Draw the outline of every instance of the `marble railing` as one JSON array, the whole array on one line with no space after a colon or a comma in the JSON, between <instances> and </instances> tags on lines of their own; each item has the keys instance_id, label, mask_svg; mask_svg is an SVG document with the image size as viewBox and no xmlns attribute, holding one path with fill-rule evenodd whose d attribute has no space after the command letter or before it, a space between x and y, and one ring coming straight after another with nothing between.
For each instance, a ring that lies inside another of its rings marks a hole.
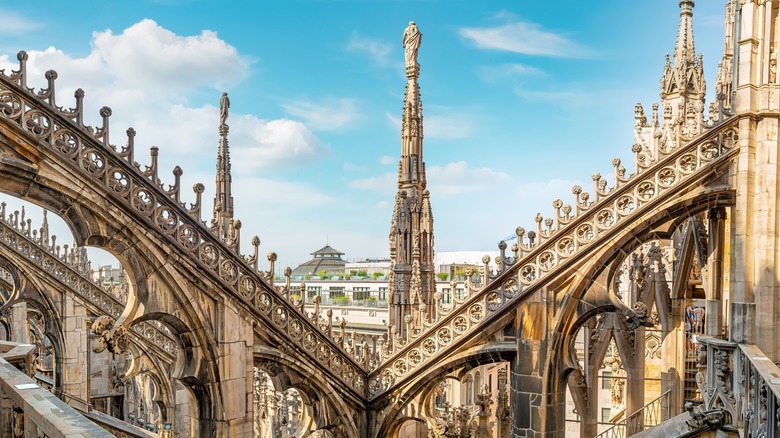
<instances>
[{"instance_id":1,"label":"marble railing","mask_svg":"<svg viewBox=\"0 0 780 438\"><path fill-rule=\"evenodd\" d=\"M2 417L11 421L0 425L0 436L17 436L54 438L79 437L113 437L115 436L87 419L74 409L40 386L28 375L31 370L35 347L28 344L15 344L7 342L0 342L0 399L1 397L0 410L4 410Z\"/></svg>"},{"instance_id":2,"label":"marble railing","mask_svg":"<svg viewBox=\"0 0 780 438\"><path fill-rule=\"evenodd\" d=\"M574 188L574 208L557 199L553 204L556 212L553 220L536 215L537 230L530 233L519 227L512 257L505 256L506 244L500 245L499 270L494 276L488 271L489 257L483 258L482 280L480 286L468 280L468 294L460 299L456 297L454 306L445 307L438 298L435 320L426 319L419 330L408 329L409 339L402 339L393 329L389 342L382 343L380 366L369 374L368 399L375 399L428 363L448 355L473 336L483 333L497 319L516 308L520 301L608 240L621 233L630 232L633 222L663 202L672 198L681 190L699 182L715 168L726 162L738 151L738 136L735 123L722 111L712 125L705 125L701 134L691 138L679 137L672 147L659 149L654 157L643 157L641 148L635 148L637 172L627 177L618 159L613 160L615 175L612 187L598 174L594 174L594 194L593 198L578 186Z\"/></svg>"},{"instance_id":3,"label":"marble railing","mask_svg":"<svg viewBox=\"0 0 780 438\"><path fill-rule=\"evenodd\" d=\"M696 378L702 398L702 404L691 412L692 422L726 430L743 430L744 436L761 437L780 437L780 368L755 345L749 344L740 344L703 336L699 338L700 351L698 363L699 371Z\"/></svg>"},{"instance_id":4,"label":"marble railing","mask_svg":"<svg viewBox=\"0 0 780 438\"><path fill-rule=\"evenodd\" d=\"M274 285L273 271L277 255L269 252L268 259L272 267L267 272L258 270L258 238L253 238L254 254L246 257L240 253L240 220L235 223L235 239L229 242L223 240L201 219L203 184L194 185L195 203L188 206L181 199L180 178L183 172L178 166L173 170L174 183L166 188L158 176L157 147L151 149L150 165L143 168L135 160L134 142L135 131L131 128L126 131L127 143L119 148L111 143L109 122L112 112L108 107L101 108L102 127L85 126L83 106L84 91L80 89L75 92L75 107L66 109L58 104L55 89L57 74L53 69L46 72L47 87L36 91L27 84L27 53L18 52L19 69L7 73L0 70L0 121L12 125L24 136L43 148L48 156L53 156L72 168L85 179L103 188L112 201L125 207L137 220L158 233L168 246L185 255L199 270L210 275L222 290L255 311L264 326L293 345L300 345L308 356L321 365L353 391L361 394L365 393L366 369L377 360L368 352L358 356L355 345L334 339L333 332L319 321L325 320L322 315L306 313L303 302L292 302L289 292L289 267L285 285Z\"/></svg>"},{"instance_id":5,"label":"marble railing","mask_svg":"<svg viewBox=\"0 0 780 438\"><path fill-rule=\"evenodd\" d=\"M103 314L116 318L120 316L126 304L97 281L90 271L84 268L89 265L65 245L64 251L61 247L52 244L50 239L30 231L31 225L29 221L20 221L18 212L5 215L5 202L0 207L0 247L21 257L47 274L64 288L72 292L75 297L94 307L92 310L99 316ZM169 357L170 362L175 360L177 344L170 332L161 328L150 322L142 322L133 326L129 332L134 339L142 344L148 344Z\"/></svg>"}]
</instances>

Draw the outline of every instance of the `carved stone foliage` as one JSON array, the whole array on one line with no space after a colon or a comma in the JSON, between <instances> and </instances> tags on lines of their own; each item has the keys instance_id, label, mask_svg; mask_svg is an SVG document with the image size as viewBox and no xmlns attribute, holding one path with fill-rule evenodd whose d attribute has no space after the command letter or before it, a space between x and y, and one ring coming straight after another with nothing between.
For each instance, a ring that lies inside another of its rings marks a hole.
<instances>
[{"instance_id":1,"label":"carved stone foliage","mask_svg":"<svg viewBox=\"0 0 780 438\"><path fill-rule=\"evenodd\" d=\"M721 409L729 414L729 418L737 418L737 402L732 378L735 344L729 342L715 340L700 335L699 340L700 348L697 361L698 369L696 380L702 396L705 410Z\"/></svg>"},{"instance_id":2,"label":"carved stone foliage","mask_svg":"<svg viewBox=\"0 0 780 438\"><path fill-rule=\"evenodd\" d=\"M127 350L129 342L125 327L121 325L115 325L113 318L104 315L97 318L93 323L91 329L92 333L98 336L93 347L94 353L100 353L107 349L113 353L117 354L121 354Z\"/></svg>"}]
</instances>

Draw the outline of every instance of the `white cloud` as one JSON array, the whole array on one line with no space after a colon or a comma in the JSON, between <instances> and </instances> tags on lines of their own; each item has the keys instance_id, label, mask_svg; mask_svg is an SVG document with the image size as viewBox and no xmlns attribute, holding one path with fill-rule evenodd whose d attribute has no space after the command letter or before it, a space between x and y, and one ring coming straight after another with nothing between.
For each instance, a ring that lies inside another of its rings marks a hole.
<instances>
[{"instance_id":1,"label":"white cloud","mask_svg":"<svg viewBox=\"0 0 780 438\"><path fill-rule=\"evenodd\" d=\"M245 77L249 62L239 56L236 49L217 37L216 31L204 30L199 36L179 36L147 18L127 28L120 35L114 35L111 30L93 33L93 47L119 81L143 86L156 85L185 88L203 85L218 86L226 82L233 82Z\"/></svg>"},{"instance_id":2,"label":"white cloud","mask_svg":"<svg viewBox=\"0 0 780 438\"><path fill-rule=\"evenodd\" d=\"M39 87L45 85L44 72L50 69L58 70L57 88L58 104L71 107L73 91L78 87L85 88L85 123L96 124L98 108L108 104L114 110L111 120L112 144L125 144L125 127L132 126L136 129L136 161L148 163L145 151L151 144L160 146L160 174L164 175L175 165L180 165L187 174L212 167L218 144L219 109L213 105L189 106L187 96L198 90L214 90L214 103L218 102L221 90L239 82L248 75L251 62L214 32L206 30L195 36L179 36L146 18L116 35L110 30L93 33L92 51L84 57L72 57L54 46L42 51L30 51L28 65L29 84ZM328 150L304 123L285 119L266 121L255 116L231 112L229 120L231 149L234 159L233 169L238 173L311 162ZM0 68L18 68L7 55L0 58Z\"/></svg>"},{"instance_id":3,"label":"white cloud","mask_svg":"<svg viewBox=\"0 0 780 438\"><path fill-rule=\"evenodd\" d=\"M478 72L484 81L492 82L507 78L518 77L541 77L546 76L546 73L542 70L538 68L524 64L518 63L511 63L507 64L504 64L481 67Z\"/></svg>"},{"instance_id":4,"label":"white cloud","mask_svg":"<svg viewBox=\"0 0 780 438\"><path fill-rule=\"evenodd\" d=\"M385 67L391 64L390 57L392 53L392 45L389 43L381 40L363 36L355 32L352 35L346 47L348 51L360 53L364 54L370 57L378 66Z\"/></svg>"},{"instance_id":5,"label":"white cloud","mask_svg":"<svg viewBox=\"0 0 780 438\"><path fill-rule=\"evenodd\" d=\"M459 195L500 189L512 181L511 176L503 172L493 170L489 168L470 168L465 161L447 163L445 166L431 166L427 168L427 175L428 185L432 194L441 195Z\"/></svg>"},{"instance_id":6,"label":"white cloud","mask_svg":"<svg viewBox=\"0 0 780 438\"><path fill-rule=\"evenodd\" d=\"M327 149L306 126L299 122L286 119L274 120L265 122L251 115L242 115L238 121L238 125L246 137L241 147L233 149L235 158L234 167L237 172L249 172L260 169L266 169L278 166L289 166L308 163L323 155L329 153Z\"/></svg>"},{"instance_id":7,"label":"white cloud","mask_svg":"<svg viewBox=\"0 0 780 438\"><path fill-rule=\"evenodd\" d=\"M396 130L400 131L401 127L401 118L392 113L388 112L385 112L385 116L388 121Z\"/></svg>"},{"instance_id":8,"label":"white cloud","mask_svg":"<svg viewBox=\"0 0 780 438\"><path fill-rule=\"evenodd\" d=\"M219 38L216 33L207 30L196 36L179 36L148 19L144 19L116 35L110 30L92 33L91 53L82 58L72 58L61 50L51 47L43 51L30 51L28 65L29 82L37 86L45 85L44 71L55 68L59 74L57 85L60 96L71 95L75 88L85 87L88 105L97 99L103 100L118 108L141 104L148 105L154 101L182 100L181 93L200 87L224 88L236 83L248 75L250 61L240 56L235 48ZM3 65L8 61L7 57L0 61Z\"/></svg>"},{"instance_id":9,"label":"white cloud","mask_svg":"<svg viewBox=\"0 0 780 438\"><path fill-rule=\"evenodd\" d=\"M348 186L353 189L377 191L384 194L390 194L395 193L397 182L397 174L394 172L386 172L382 174L383 175L354 180L349 182Z\"/></svg>"},{"instance_id":10,"label":"white cloud","mask_svg":"<svg viewBox=\"0 0 780 438\"><path fill-rule=\"evenodd\" d=\"M388 155L384 155L379 158L379 160L380 164L385 165L389 165L396 164L398 160L398 158L393 156Z\"/></svg>"},{"instance_id":11,"label":"white cloud","mask_svg":"<svg viewBox=\"0 0 780 438\"><path fill-rule=\"evenodd\" d=\"M302 119L311 129L325 131L341 129L351 124L358 119L358 112L356 100L351 99L342 98L338 99L328 99L322 102L316 103L309 101L297 101L282 105L289 115Z\"/></svg>"},{"instance_id":12,"label":"white cloud","mask_svg":"<svg viewBox=\"0 0 780 438\"><path fill-rule=\"evenodd\" d=\"M0 15L2 18L2 26L0 26L0 35L10 35L30 32L38 29L42 27L41 23L30 20L10 11L4 9L0 9Z\"/></svg>"},{"instance_id":13,"label":"white cloud","mask_svg":"<svg viewBox=\"0 0 780 438\"><path fill-rule=\"evenodd\" d=\"M433 166L427 167L427 176L428 186L433 196L442 196L459 195L490 190L511 183L512 179L508 174L488 168L472 168L464 161L447 163L445 166ZM386 172L382 175L354 180L349 183L350 188L375 191L385 194L391 194L396 192L397 172Z\"/></svg>"},{"instance_id":14,"label":"white cloud","mask_svg":"<svg viewBox=\"0 0 780 438\"><path fill-rule=\"evenodd\" d=\"M449 114L443 114L427 116L424 121L424 134L426 138L439 139L449 139L449 140L466 138L471 136L473 132L473 116L461 113L453 113Z\"/></svg>"},{"instance_id":15,"label":"white cloud","mask_svg":"<svg viewBox=\"0 0 780 438\"><path fill-rule=\"evenodd\" d=\"M481 28L461 28L459 32L461 36L472 41L478 48L508 51L528 55L577 58L588 57L594 55L591 50L564 36L545 30L538 24L521 21L495 27Z\"/></svg>"},{"instance_id":16,"label":"white cloud","mask_svg":"<svg viewBox=\"0 0 780 438\"><path fill-rule=\"evenodd\" d=\"M515 87L514 92L521 98L531 102L552 103L560 105L566 108L580 108L586 106L592 105L594 96L588 93L580 91L552 90L554 91L544 90L536 90L519 87Z\"/></svg>"}]
</instances>

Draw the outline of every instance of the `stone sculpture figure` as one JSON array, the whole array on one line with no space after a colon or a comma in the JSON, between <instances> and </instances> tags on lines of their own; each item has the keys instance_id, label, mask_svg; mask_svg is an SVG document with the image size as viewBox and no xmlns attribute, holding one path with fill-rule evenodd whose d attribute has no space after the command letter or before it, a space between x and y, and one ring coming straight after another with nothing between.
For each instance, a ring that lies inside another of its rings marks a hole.
<instances>
[{"instance_id":1,"label":"stone sculpture figure","mask_svg":"<svg viewBox=\"0 0 780 438\"><path fill-rule=\"evenodd\" d=\"M405 49L405 61L407 69L409 68L418 66L417 60L419 47L421 43L422 34L417 27L414 21L410 21L408 27L404 30L402 44Z\"/></svg>"},{"instance_id":2,"label":"stone sculpture figure","mask_svg":"<svg viewBox=\"0 0 780 438\"><path fill-rule=\"evenodd\" d=\"M222 96L220 100L220 124L225 126L228 115L230 103L227 92L223 92Z\"/></svg>"}]
</instances>

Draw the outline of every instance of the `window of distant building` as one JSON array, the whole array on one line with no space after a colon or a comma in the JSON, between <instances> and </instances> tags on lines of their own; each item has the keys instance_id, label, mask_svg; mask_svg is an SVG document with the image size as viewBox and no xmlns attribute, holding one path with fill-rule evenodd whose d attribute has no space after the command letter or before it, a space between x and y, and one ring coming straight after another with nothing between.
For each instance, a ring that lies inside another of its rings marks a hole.
<instances>
[{"instance_id":1,"label":"window of distant building","mask_svg":"<svg viewBox=\"0 0 780 438\"><path fill-rule=\"evenodd\" d=\"M322 287L320 286L316 286L312 287L307 287L307 297L310 301L313 297L317 296L321 296L322 292Z\"/></svg>"},{"instance_id":2,"label":"window of distant building","mask_svg":"<svg viewBox=\"0 0 780 438\"><path fill-rule=\"evenodd\" d=\"M602 376L602 386L601 384L602 389L611 389L612 387L612 375L611 371L603 371Z\"/></svg>"},{"instance_id":3,"label":"window of distant building","mask_svg":"<svg viewBox=\"0 0 780 438\"><path fill-rule=\"evenodd\" d=\"M611 408L602 408L601 411L601 422L604 423L608 423L610 418L610 416Z\"/></svg>"},{"instance_id":4,"label":"window of distant building","mask_svg":"<svg viewBox=\"0 0 780 438\"><path fill-rule=\"evenodd\" d=\"M449 288L443 288L442 291L442 303L445 304L450 304L451 302L451 289Z\"/></svg>"},{"instance_id":5,"label":"window of distant building","mask_svg":"<svg viewBox=\"0 0 780 438\"><path fill-rule=\"evenodd\" d=\"M456 288L455 293L455 295L458 300L462 300L465 299L465 289L463 288Z\"/></svg>"},{"instance_id":6,"label":"window of distant building","mask_svg":"<svg viewBox=\"0 0 780 438\"><path fill-rule=\"evenodd\" d=\"M370 288L368 287L353 287L352 292L353 296L353 300L366 300L369 298L370 294Z\"/></svg>"},{"instance_id":7,"label":"window of distant building","mask_svg":"<svg viewBox=\"0 0 780 438\"><path fill-rule=\"evenodd\" d=\"M387 301L387 297L388 289L387 287L380 287L379 290L379 301Z\"/></svg>"},{"instance_id":8,"label":"window of distant building","mask_svg":"<svg viewBox=\"0 0 780 438\"><path fill-rule=\"evenodd\" d=\"M465 388L466 392L466 396L465 405L469 405L473 404L473 393L474 395L473 388L474 381L473 376L469 375L464 383Z\"/></svg>"},{"instance_id":9,"label":"window of distant building","mask_svg":"<svg viewBox=\"0 0 780 438\"><path fill-rule=\"evenodd\" d=\"M330 286L329 289L329 294L331 299L342 297L346 296L345 295L344 291L344 287L338 286Z\"/></svg>"}]
</instances>

